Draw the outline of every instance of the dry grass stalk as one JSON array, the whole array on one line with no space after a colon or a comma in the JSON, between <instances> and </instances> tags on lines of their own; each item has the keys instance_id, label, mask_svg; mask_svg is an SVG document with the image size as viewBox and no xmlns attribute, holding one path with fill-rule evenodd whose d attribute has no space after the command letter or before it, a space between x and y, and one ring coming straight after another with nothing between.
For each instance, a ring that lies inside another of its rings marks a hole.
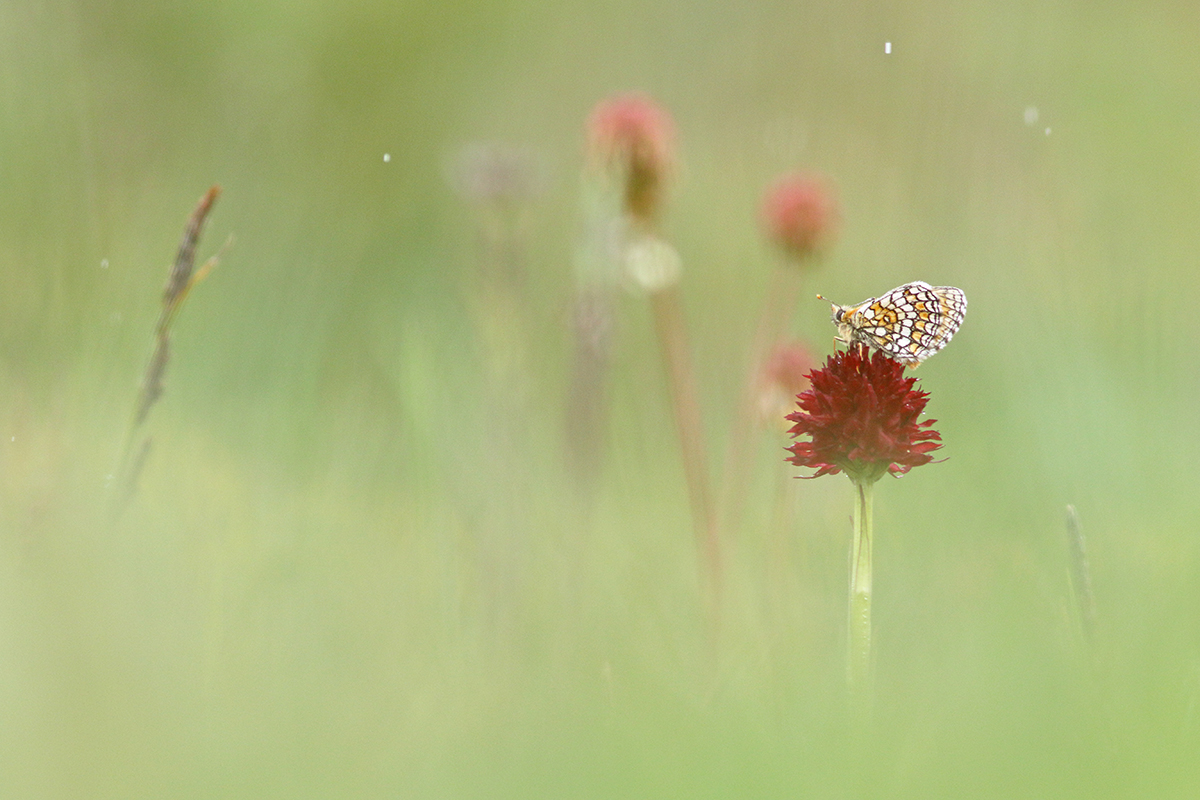
<instances>
[{"instance_id":1,"label":"dry grass stalk","mask_svg":"<svg viewBox=\"0 0 1200 800\"><path fill-rule=\"evenodd\" d=\"M122 486L121 505L131 496L148 456L151 438L147 436L135 449L134 443L152 408L164 391L164 377L170 358L170 327L179 309L193 286L205 277L218 262L220 256L233 240L227 240L220 253L207 260L199 270L195 269L195 252L204 223L220 192L220 187L214 185L201 198L189 218L176 256L163 291L162 307L154 332L154 348L143 377L117 475Z\"/></svg>"}]
</instances>

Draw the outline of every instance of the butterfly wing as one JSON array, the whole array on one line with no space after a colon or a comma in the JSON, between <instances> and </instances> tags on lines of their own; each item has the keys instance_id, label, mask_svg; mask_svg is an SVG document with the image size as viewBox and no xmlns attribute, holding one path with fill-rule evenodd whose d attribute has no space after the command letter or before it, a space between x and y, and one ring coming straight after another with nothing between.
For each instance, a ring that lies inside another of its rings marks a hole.
<instances>
[{"instance_id":1,"label":"butterfly wing","mask_svg":"<svg viewBox=\"0 0 1200 800\"><path fill-rule=\"evenodd\" d=\"M878 298L871 298L851 307L842 308L840 316L836 317L843 340L860 342L904 363L917 364L943 348L960 326L965 315L966 299L962 291L954 287L933 287L924 282L917 281L896 287Z\"/></svg>"},{"instance_id":2,"label":"butterfly wing","mask_svg":"<svg viewBox=\"0 0 1200 800\"><path fill-rule=\"evenodd\" d=\"M932 302L936 307L936 314L931 314L930 325L926 326L926 334L921 342L922 347L919 353L915 353L918 360L924 360L946 346L962 324L965 316L967 302L964 292L956 287L929 287L928 294L932 296Z\"/></svg>"}]
</instances>

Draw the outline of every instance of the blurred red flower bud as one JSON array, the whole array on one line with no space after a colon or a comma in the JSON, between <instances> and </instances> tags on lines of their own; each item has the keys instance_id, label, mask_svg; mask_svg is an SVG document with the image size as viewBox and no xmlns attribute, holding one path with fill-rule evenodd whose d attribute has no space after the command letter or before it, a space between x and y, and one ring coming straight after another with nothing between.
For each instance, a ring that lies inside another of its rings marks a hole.
<instances>
[{"instance_id":1,"label":"blurred red flower bud","mask_svg":"<svg viewBox=\"0 0 1200 800\"><path fill-rule=\"evenodd\" d=\"M769 237L789 255L800 260L824 248L835 236L839 218L836 201L823 180L810 175L794 174L779 179L765 194L762 209L763 224Z\"/></svg>"},{"instance_id":2,"label":"blurred red flower bud","mask_svg":"<svg viewBox=\"0 0 1200 800\"><path fill-rule=\"evenodd\" d=\"M589 153L594 162L603 168L620 170L624 188L625 211L635 218L648 223L653 222L660 210L664 183L674 164L674 126L669 114L648 97L640 94L617 95L601 102L591 112L588 122Z\"/></svg>"}]
</instances>

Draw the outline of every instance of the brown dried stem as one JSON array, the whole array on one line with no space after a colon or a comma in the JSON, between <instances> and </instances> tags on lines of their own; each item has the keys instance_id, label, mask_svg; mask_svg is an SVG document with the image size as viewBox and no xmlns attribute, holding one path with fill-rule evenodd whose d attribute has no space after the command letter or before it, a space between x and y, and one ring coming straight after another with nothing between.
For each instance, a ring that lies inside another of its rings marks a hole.
<instances>
[{"instance_id":1,"label":"brown dried stem","mask_svg":"<svg viewBox=\"0 0 1200 800\"><path fill-rule=\"evenodd\" d=\"M154 347L142 380L121 460L117 473L123 486L122 501L131 494L149 452L149 437L138 447L134 456L134 441L138 431L146 420L151 409L164 392L164 377L170 358L170 327L191 288L217 264L220 256L233 240L228 240L217 255L205 262L199 270L195 270L195 252L204 223L220 192L219 186L213 185L201 198L189 218L176 256L163 291L162 308L154 330Z\"/></svg>"}]
</instances>

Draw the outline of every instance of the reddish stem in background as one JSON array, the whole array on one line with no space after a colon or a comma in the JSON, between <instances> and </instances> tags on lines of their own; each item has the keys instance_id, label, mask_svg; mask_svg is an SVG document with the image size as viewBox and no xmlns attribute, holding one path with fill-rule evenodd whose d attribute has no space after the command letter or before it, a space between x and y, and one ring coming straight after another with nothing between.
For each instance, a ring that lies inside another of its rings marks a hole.
<instances>
[{"instance_id":1,"label":"reddish stem in background","mask_svg":"<svg viewBox=\"0 0 1200 800\"><path fill-rule=\"evenodd\" d=\"M800 298L801 276L798 269L792 264L782 263L775 268L751 346L747 370L731 431L724 464L719 517L728 531L736 531L740 525L746 490L753 471L759 378L763 365L773 346L785 336Z\"/></svg>"},{"instance_id":2,"label":"reddish stem in background","mask_svg":"<svg viewBox=\"0 0 1200 800\"><path fill-rule=\"evenodd\" d=\"M688 350L686 327L678 286L673 285L651 294L651 302L664 363L668 378L673 410L682 450L682 456L698 547L706 563L709 583L710 599L716 608L720 597L722 560L717 520L713 509L703 428L697 390Z\"/></svg>"}]
</instances>

